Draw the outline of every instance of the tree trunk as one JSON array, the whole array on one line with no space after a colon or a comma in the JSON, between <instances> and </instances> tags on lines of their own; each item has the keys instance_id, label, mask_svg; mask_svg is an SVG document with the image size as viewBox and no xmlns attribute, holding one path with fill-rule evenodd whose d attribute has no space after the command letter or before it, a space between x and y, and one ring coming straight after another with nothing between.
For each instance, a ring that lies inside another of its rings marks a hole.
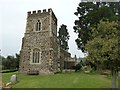
<instances>
[{"instance_id":1,"label":"tree trunk","mask_svg":"<svg viewBox=\"0 0 120 90\"><path fill-rule=\"evenodd\" d=\"M120 89L120 70L118 73L118 89Z\"/></svg>"},{"instance_id":2,"label":"tree trunk","mask_svg":"<svg viewBox=\"0 0 120 90\"><path fill-rule=\"evenodd\" d=\"M115 82L117 82L116 78L117 80L117 74L116 70L113 70L112 73L112 88L117 88L117 83Z\"/></svg>"}]
</instances>

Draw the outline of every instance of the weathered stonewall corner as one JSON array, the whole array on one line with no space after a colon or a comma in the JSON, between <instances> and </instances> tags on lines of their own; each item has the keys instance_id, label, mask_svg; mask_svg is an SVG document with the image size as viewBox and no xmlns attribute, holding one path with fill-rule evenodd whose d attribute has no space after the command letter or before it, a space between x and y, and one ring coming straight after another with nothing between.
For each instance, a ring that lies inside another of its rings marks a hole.
<instances>
[{"instance_id":1,"label":"weathered stonewall corner","mask_svg":"<svg viewBox=\"0 0 120 90\"><path fill-rule=\"evenodd\" d=\"M75 60L71 59L71 54L64 50L60 48L57 37L57 19L55 15L52 10L53 9L47 9L49 10L44 9L43 11L39 10L38 11L28 12L26 26L26 30L24 36L22 40L22 45L20 53L20 63L19 72L22 73L36 72L40 74L44 74L53 73L64 70L64 69L69 68L73 68L71 67L75 65ZM67 64L64 63L68 62L67 63Z\"/></svg>"}]
</instances>

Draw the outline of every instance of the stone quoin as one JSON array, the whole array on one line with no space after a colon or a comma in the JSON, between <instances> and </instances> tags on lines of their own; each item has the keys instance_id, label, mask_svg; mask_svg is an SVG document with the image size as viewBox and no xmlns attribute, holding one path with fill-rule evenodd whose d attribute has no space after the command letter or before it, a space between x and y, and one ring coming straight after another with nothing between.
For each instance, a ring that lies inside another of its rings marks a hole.
<instances>
[{"instance_id":1,"label":"stone quoin","mask_svg":"<svg viewBox=\"0 0 120 90\"><path fill-rule=\"evenodd\" d=\"M40 74L44 74L53 73L64 70L66 66L65 65L64 63L66 62L70 62L70 64L71 66L68 67L71 67L74 66L75 62L75 60L71 61L71 55L70 53L66 51L61 48L60 48L58 39L57 38L57 19L52 9L47 9L49 10L44 9L43 11L40 10L36 11L28 12L27 16L26 29L24 36L22 40L22 45L20 53L20 62L19 71L20 73L37 72ZM68 65L69 65L69 63L67 64ZM72 61L72 64L71 63Z\"/></svg>"}]
</instances>

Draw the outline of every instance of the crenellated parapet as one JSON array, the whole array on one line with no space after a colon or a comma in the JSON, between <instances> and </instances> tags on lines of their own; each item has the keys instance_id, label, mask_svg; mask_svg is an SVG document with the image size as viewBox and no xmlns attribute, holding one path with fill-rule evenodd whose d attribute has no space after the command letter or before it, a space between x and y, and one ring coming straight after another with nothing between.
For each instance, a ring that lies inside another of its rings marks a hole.
<instances>
[{"instance_id":1,"label":"crenellated parapet","mask_svg":"<svg viewBox=\"0 0 120 90\"><path fill-rule=\"evenodd\" d=\"M28 15L41 14L53 12L52 11L51 7L50 9L46 10L47 9L43 9L42 11L40 10L34 11L30 11L29 10Z\"/></svg>"},{"instance_id":2,"label":"crenellated parapet","mask_svg":"<svg viewBox=\"0 0 120 90\"><path fill-rule=\"evenodd\" d=\"M57 41L57 19L54 13L51 8L46 10L46 9L34 11L30 11L27 13L26 30L25 34L22 40L22 45L20 53L20 62L19 71L20 73L33 74L44 74L55 73L62 70L71 68L73 65L74 67L74 62L71 62L71 54L61 48L60 47L59 43ZM70 67L68 67L69 64Z\"/></svg>"},{"instance_id":3,"label":"crenellated parapet","mask_svg":"<svg viewBox=\"0 0 120 90\"><path fill-rule=\"evenodd\" d=\"M52 9L50 8L48 9L46 11L46 9L34 11L29 11L27 12L28 14L27 13L28 17L32 17L40 15L50 15L51 12L53 18L54 17L57 21L57 19Z\"/></svg>"}]
</instances>

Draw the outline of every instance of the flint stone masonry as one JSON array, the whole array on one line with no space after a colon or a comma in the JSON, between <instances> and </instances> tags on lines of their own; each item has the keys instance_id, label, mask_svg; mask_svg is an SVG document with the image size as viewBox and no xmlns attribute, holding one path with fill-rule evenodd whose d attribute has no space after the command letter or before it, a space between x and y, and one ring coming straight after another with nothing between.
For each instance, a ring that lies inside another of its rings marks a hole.
<instances>
[{"instance_id":1,"label":"flint stone masonry","mask_svg":"<svg viewBox=\"0 0 120 90\"><path fill-rule=\"evenodd\" d=\"M30 72L39 72L39 74L45 74L54 73L60 71L62 71L64 68L64 61L66 60L70 60L71 56L71 54L66 51L61 49L58 42L57 37L57 19L51 8L47 10L43 9L45 10L32 11L31 13L29 10L27 17L26 26L26 30L24 36L22 40L22 45L20 53L20 61L19 72L22 73L26 73L26 74ZM40 53L39 55L40 63L32 63L33 57L33 53L34 49L38 49L39 53ZM39 20L40 24L40 27L39 25L40 30L38 31L36 31L36 25Z\"/></svg>"}]
</instances>

